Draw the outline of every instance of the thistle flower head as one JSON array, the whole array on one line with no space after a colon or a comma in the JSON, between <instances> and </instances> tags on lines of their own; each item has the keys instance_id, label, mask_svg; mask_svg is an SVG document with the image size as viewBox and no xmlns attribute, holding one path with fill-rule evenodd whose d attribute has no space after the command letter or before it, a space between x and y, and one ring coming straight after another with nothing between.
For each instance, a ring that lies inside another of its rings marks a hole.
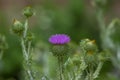
<instances>
[{"instance_id":1,"label":"thistle flower head","mask_svg":"<svg viewBox=\"0 0 120 80\"><path fill-rule=\"evenodd\" d=\"M68 35L62 34L55 34L57 35L53 35L49 38L49 42L53 44L65 44L69 42L70 42L70 37Z\"/></svg>"}]
</instances>

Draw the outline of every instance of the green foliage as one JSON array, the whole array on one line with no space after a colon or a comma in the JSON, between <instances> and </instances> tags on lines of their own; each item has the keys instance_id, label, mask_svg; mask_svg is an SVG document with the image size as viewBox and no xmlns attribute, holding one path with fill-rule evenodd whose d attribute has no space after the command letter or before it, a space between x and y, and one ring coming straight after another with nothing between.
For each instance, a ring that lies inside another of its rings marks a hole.
<instances>
[{"instance_id":1,"label":"green foliage","mask_svg":"<svg viewBox=\"0 0 120 80\"><path fill-rule=\"evenodd\" d=\"M8 22L6 14L3 13L5 12L0 11L0 33L5 35L6 36L0 35L0 56L2 51L4 51L4 55L3 55L1 60L0 61L0 80L19 80L19 79L23 80L25 76L27 79L25 80L30 80L30 75L26 74L22 74L25 72L22 70L28 71L30 70L34 79L35 80L59 80L59 76L61 75L63 80L115 80L119 80L119 76L120 72L120 36L119 38L120 32L119 33L120 27L120 23L119 19L116 19L112 21L108 26L104 20L106 14L104 13L108 11L109 8L111 11L111 5L112 7L111 1L113 0L91 0L96 11L95 15L91 13L91 15L89 12L86 7L85 0L69 0L66 5L59 5L52 0L44 0L42 4L35 7L36 11L35 18L31 18L30 22L31 28L30 26L28 31L28 18L29 18L33 15L34 15L33 9L30 7L26 7L23 11L23 13L25 17L25 21L24 19L20 21L14 22L14 25L8 24L11 22ZM57 50L52 49L54 50L53 51L49 50L50 46L48 43L48 38L51 34L55 34L58 33L64 33L69 34L72 40L71 43L68 44L67 47L69 46L69 51L64 51L67 49L64 47L61 48L57 46ZM61 58L54 56L52 52L56 52L57 53L63 50L64 54ZM8 26L10 26L11 30L16 34L21 36L15 36L10 34ZM91 39L96 39L96 44L94 40L89 40ZM80 40L81 40L80 45L78 45ZM24 55L22 55L22 50L23 50ZM22 44L22 48L21 47L20 41ZM83 39L85 38L91 38L89 39ZM24 54L27 53L27 56ZM38 24L34 24L34 22L36 23ZM26 58L28 56L30 58ZM15 13L14 16L16 16ZM98 25L97 23L98 20Z\"/></svg>"}]
</instances>

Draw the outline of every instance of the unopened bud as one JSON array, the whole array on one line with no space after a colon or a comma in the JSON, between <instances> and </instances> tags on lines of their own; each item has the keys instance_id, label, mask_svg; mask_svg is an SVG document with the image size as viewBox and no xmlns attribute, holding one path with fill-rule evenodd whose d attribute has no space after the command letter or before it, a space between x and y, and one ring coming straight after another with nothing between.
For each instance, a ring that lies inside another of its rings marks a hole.
<instances>
[{"instance_id":1,"label":"unopened bud","mask_svg":"<svg viewBox=\"0 0 120 80\"><path fill-rule=\"evenodd\" d=\"M19 35L23 34L24 29L24 25L19 21L15 19L13 25L12 30L14 33Z\"/></svg>"},{"instance_id":2,"label":"unopened bud","mask_svg":"<svg viewBox=\"0 0 120 80\"><path fill-rule=\"evenodd\" d=\"M34 39L34 35L33 34L29 32L28 34L27 32L27 41L32 41Z\"/></svg>"},{"instance_id":3,"label":"unopened bud","mask_svg":"<svg viewBox=\"0 0 120 80\"><path fill-rule=\"evenodd\" d=\"M81 51L84 51L80 53L83 53L83 57L85 54L86 58L85 56L86 63L90 63L90 64L97 61L96 56L97 50L98 52L97 46L95 42L95 40L84 39L84 41L83 39L80 43L81 49Z\"/></svg>"},{"instance_id":4,"label":"unopened bud","mask_svg":"<svg viewBox=\"0 0 120 80\"><path fill-rule=\"evenodd\" d=\"M23 10L23 14L28 18L32 16L33 14L33 9L29 6L27 7Z\"/></svg>"},{"instance_id":5,"label":"unopened bud","mask_svg":"<svg viewBox=\"0 0 120 80\"><path fill-rule=\"evenodd\" d=\"M80 44L81 48L85 50L88 54L92 54L97 52L97 46L95 42L95 40L83 39L85 40L82 40Z\"/></svg>"},{"instance_id":6,"label":"unopened bud","mask_svg":"<svg viewBox=\"0 0 120 80\"><path fill-rule=\"evenodd\" d=\"M95 43L95 40L91 40L93 41L89 41L86 43L85 50L89 51L87 52L89 53L96 52L97 51L97 47Z\"/></svg>"}]
</instances>

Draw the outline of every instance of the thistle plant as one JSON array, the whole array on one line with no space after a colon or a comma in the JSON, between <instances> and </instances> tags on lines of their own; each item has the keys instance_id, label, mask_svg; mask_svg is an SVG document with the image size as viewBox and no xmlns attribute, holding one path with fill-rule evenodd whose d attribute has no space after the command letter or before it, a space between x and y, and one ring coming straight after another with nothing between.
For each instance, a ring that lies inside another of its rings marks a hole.
<instances>
[{"instance_id":1,"label":"thistle plant","mask_svg":"<svg viewBox=\"0 0 120 80\"><path fill-rule=\"evenodd\" d=\"M63 60L65 55L67 55L69 47L68 47L67 43L71 42L70 41L70 37L64 34L55 34L57 35L53 35L49 38L49 42L53 44L53 46L51 50L51 51L56 58L57 56L58 62L58 68L59 76L59 80L64 80L64 73L63 75L64 71L64 68L63 63L64 65Z\"/></svg>"},{"instance_id":2,"label":"thistle plant","mask_svg":"<svg viewBox=\"0 0 120 80\"><path fill-rule=\"evenodd\" d=\"M98 50L97 46L95 42L95 40L83 39L82 41L81 39L80 46L80 52L76 53L73 57L69 58L65 65L67 66L67 65L69 66L65 68L68 69L66 68L70 68L70 70L68 70L68 77L70 77L66 80L96 80L94 79L98 78L99 75L104 62L105 61L109 58L109 55L105 52L98 52Z\"/></svg>"},{"instance_id":3,"label":"thistle plant","mask_svg":"<svg viewBox=\"0 0 120 80\"><path fill-rule=\"evenodd\" d=\"M32 50L31 45L33 37L32 33L28 31L28 19L33 15L33 11L31 7L27 7L23 10L23 14L26 18L25 23L23 23L15 19L14 22L12 29L12 31L20 37L21 41L21 45L24 59L23 62L24 69L25 75L25 80L34 80L34 75L32 69L32 53L31 55Z\"/></svg>"},{"instance_id":4,"label":"thistle plant","mask_svg":"<svg viewBox=\"0 0 120 80\"><path fill-rule=\"evenodd\" d=\"M63 61L64 57L68 55L69 50L70 50L68 45L65 43L67 43L71 40L70 39L67 35L61 34L58 34L54 35L49 38L49 42L53 44L52 49L51 47L51 51L53 54L58 60L58 65L59 69L56 71L59 72L59 80L95 80L99 75L104 62L105 61L107 60L108 56L106 53L107 52L103 52L99 53L98 50L97 46L95 42L95 40L93 40L85 39L80 42L80 53L78 53L74 55L72 53L73 57L66 57L68 58L64 63Z\"/></svg>"},{"instance_id":5,"label":"thistle plant","mask_svg":"<svg viewBox=\"0 0 120 80\"><path fill-rule=\"evenodd\" d=\"M99 55L100 55L102 54L98 53L98 49L96 43L95 45L95 40L83 39L85 40L82 40L80 44L81 48L81 53L82 51L83 58L87 66L85 72L86 70L86 75L85 80L93 80L97 78L98 78L98 76L103 65L103 61L101 59L100 61ZM104 57L103 55L102 57Z\"/></svg>"},{"instance_id":6,"label":"thistle plant","mask_svg":"<svg viewBox=\"0 0 120 80\"><path fill-rule=\"evenodd\" d=\"M57 76L53 79L62 80L95 80L99 75L104 62L105 61L107 60L109 56L108 55L105 51L101 52L99 52L99 50L96 44L95 40L85 39L81 40L80 44L78 47L80 48L76 54L75 52L75 54L71 52L72 48L71 49L69 43L70 41L71 40L69 36L65 34L54 34L56 35L52 35L49 39L49 42L52 44L51 51L53 55L57 60L58 65L57 66L57 70L56 72ZM33 66L32 53L32 47L31 45L33 37L32 33L29 30L28 23L28 19L33 15L33 11L31 7L26 7L23 11L23 13L26 18L25 22L23 23L15 19L14 22L12 29L12 31L20 37L21 44L23 55L24 61L23 59L23 64L25 75L25 80L40 80L38 79L37 79L35 74L34 73L32 66ZM51 78L46 75L41 75L37 74L41 77L38 77L42 80L54 80ZM101 28L101 31L105 29ZM41 68L44 69L44 67ZM42 69L41 72L43 71ZM101 35L103 35L102 33ZM75 50L77 50L76 48ZM41 57L43 57L42 55ZM48 79L49 78L51 79Z\"/></svg>"}]
</instances>

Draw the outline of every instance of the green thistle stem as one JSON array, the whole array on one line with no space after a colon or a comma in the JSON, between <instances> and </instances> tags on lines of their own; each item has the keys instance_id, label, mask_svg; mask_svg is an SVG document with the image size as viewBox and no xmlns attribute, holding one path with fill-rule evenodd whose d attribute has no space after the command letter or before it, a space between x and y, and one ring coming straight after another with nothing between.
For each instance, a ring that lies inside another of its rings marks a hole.
<instances>
[{"instance_id":1,"label":"green thistle stem","mask_svg":"<svg viewBox=\"0 0 120 80\"><path fill-rule=\"evenodd\" d=\"M94 80L93 75L93 66L92 65L90 66L89 64L89 73L90 71L89 76L89 80Z\"/></svg>"},{"instance_id":2,"label":"green thistle stem","mask_svg":"<svg viewBox=\"0 0 120 80\"><path fill-rule=\"evenodd\" d=\"M31 66L31 65L30 61L31 63L30 58L30 52L31 44L31 40L30 43L29 41L27 45L25 40L27 36L28 24L28 19L26 19L25 24L25 28L23 36L21 39L21 44L23 53L24 61L25 59L24 64L25 65L24 68L27 74L26 79L29 78L28 80L34 80L32 73ZM28 48L25 47L28 45ZM27 78L27 76L28 76L28 77Z\"/></svg>"},{"instance_id":3,"label":"green thistle stem","mask_svg":"<svg viewBox=\"0 0 120 80\"><path fill-rule=\"evenodd\" d=\"M23 37L26 38L28 27L28 19L26 19L25 24L25 28L24 32Z\"/></svg>"},{"instance_id":4,"label":"green thistle stem","mask_svg":"<svg viewBox=\"0 0 120 80\"><path fill-rule=\"evenodd\" d=\"M81 63L79 68L77 72L76 71L77 74L75 80L77 80L81 79L81 77L83 73L83 72L87 67L87 66L84 60L84 57L81 58Z\"/></svg>"},{"instance_id":5,"label":"green thistle stem","mask_svg":"<svg viewBox=\"0 0 120 80\"><path fill-rule=\"evenodd\" d=\"M28 55L30 55L31 43L31 41L29 41L28 44Z\"/></svg>"},{"instance_id":6,"label":"green thistle stem","mask_svg":"<svg viewBox=\"0 0 120 80\"><path fill-rule=\"evenodd\" d=\"M63 66L63 61L61 56L58 56L58 60L59 68L59 80L63 80L63 67L62 64Z\"/></svg>"},{"instance_id":7,"label":"green thistle stem","mask_svg":"<svg viewBox=\"0 0 120 80\"><path fill-rule=\"evenodd\" d=\"M100 62L98 65L97 69L96 70L93 75L93 79L96 79L98 76L103 65L103 62Z\"/></svg>"},{"instance_id":8,"label":"green thistle stem","mask_svg":"<svg viewBox=\"0 0 120 80\"><path fill-rule=\"evenodd\" d=\"M21 43L23 54L23 55L26 61L27 59L28 61L28 55L26 49L25 42L23 38L21 38Z\"/></svg>"},{"instance_id":9,"label":"green thistle stem","mask_svg":"<svg viewBox=\"0 0 120 80\"><path fill-rule=\"evenodd\" d=\"M96 80L94 79L98 78L98 76L100 72L103 65L103 62L100 62L98 65L98 66L94 73L93 74L93 70L90 70L90 74L89 72L85 80ZM90 69L91 69L91 68L90 67Z\"/></svg>"},{"instance_id":10,"label":"green thistle stem","mask_svg":"<svg viewBox=\"0 0 120 80\"><path fill-rule=\"evenodd\" d=\"M94 80L92 76L93 73L90 72L89 75L88 73L85 79L86 80Z\"/></svg>"},{"instance_id":11,"label":"green thistle stem","mask_svg":"<svg viewBox=\"0 0 120 80\"><path fill-rule=\"evenodd\" d=\"M86 70L87 74L86 78L84 79L87 80L94 80L93 75L93 70L94 72L93 67L93 66L89 64L88 66L88 70Z\"/></svg>"}]
</instances>

